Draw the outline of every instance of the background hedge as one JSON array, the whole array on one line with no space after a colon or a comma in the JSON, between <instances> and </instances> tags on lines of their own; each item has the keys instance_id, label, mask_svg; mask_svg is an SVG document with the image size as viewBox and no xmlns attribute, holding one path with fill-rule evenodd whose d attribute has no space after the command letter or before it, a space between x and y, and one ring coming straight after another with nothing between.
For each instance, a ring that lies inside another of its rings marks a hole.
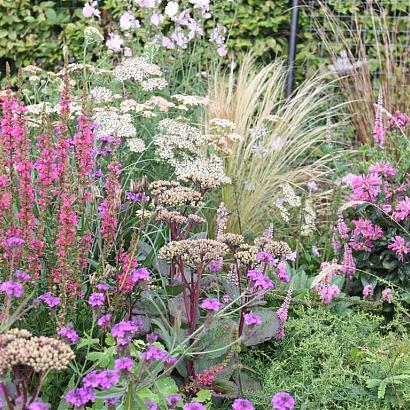
<instances>
[{"instance_id":1,"label":"background hedge","mask_svg":"<svg viewBox=\"0 0 410 410\"><path fill-rule=\"evenodd\" d=\"M62 62L62 45L69 45L73 60L80 55L83 38L83 29L86 23L81 17L81 12L84 1L72 0L41 1L37 0L0 0L0 61L3 72L5 60L11 61L15 66L37 64L49 69ZM286 0L213 0L215 12L230 29L229 45L232 51L237 52L251 50L264 61L269 61L278 56L286 56L290 21L290 2ZM324 16L318 0L299 1L302 5L299 20L297 65L316 68L322 61L324 54L321 48L322 44L313 28L312 14L319 19ZM366 27L372 24L366 11L367 0L329 0L325 2L343 22L349 19L353 14L357 15L359 23ZM398 28L403 38L407 37L410 30L408 20L410 9L410 0L380 0L376 3L383 6L392 22L404 20ZM99 3L106 18L117 15L124 6L127 0L100 0ZM372 39L369 31L368 44L372 44Z\"/></svg>"}]
</instances>

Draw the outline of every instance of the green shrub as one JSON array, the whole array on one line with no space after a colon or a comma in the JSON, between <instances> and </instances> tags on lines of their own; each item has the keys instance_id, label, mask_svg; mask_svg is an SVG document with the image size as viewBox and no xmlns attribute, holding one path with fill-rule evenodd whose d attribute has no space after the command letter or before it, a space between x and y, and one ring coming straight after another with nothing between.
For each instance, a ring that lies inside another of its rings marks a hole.
<instances>
[{"instance_id":1,"label":"green shrub","mask_svg":"<svg viewBox=\"0 0 410 410\"><path fill-rule=\"evenodd\" d=\"M81 11L85 1L75 0L43 1L34 0L0 0L0 63L3 71L5 59L12 60L16 66L38 63L48 70L56 63L62 61L62 45L68 45L74 59L80 56L83 39L82 29L87 22L81 19ZM269 62L277 56L286 56L287 52L291 9L287 0L246 0L228 1L212 1L214 12L230 30L228 47L236 53L251 50L265 62ZM306 61L313 70L323 62L324 50L318 35L314 33L310 10L302 6L299 15L298 48L296 65L300 68L300 79L306 68ZM368 11L360 9L358 0L328 0L326 3L334 13L344 20L351 20L350 15L357 12L358 23L368 29L371 23ZM409 5L408 0L386 0L381 2L389 17L402 16L398 20L392 19L397 24L398 42L406 44L406 28ZM114 15L117 22L122 9L127 9L128 0L100 0L99 5L105 16ZM319 4L313 14L321 21L325 13ZM374 44L372 30L366 30L366 44ZM377 67L377 58L371 61L373 72ZM369 54L375 56L375 51Z\"/></svg>"},{"instance_id":2,"label":"green shrub","mask_svg":"<svg viewBox=\"0 0 410 410\"><path fill-rule=\"evenodd\" d=\"M247 364L258 372L263 386L261 391L245 395L254 401L258 409L268 409L271 396L278 391L288 391L296 397L297 409L310 410L325 409L334 410L341 409L346 410L371 409L378 410L394 408L399 409L403 400L399 387L397 392L400 396L393 407L385 400L377 398L377 391L366 387L368 380L381 378L382 368L377 360L371 366L367 363L364 352L388 352L393 344L399 345L400 336L392 334L382 335L379 330L381 319L362 313L351 312L342 316L334 315L324 308L298 307L290 316L286 326L286 336L283 341L266 344L265 349L248 352Z\"/></svg>"}]
</instances>

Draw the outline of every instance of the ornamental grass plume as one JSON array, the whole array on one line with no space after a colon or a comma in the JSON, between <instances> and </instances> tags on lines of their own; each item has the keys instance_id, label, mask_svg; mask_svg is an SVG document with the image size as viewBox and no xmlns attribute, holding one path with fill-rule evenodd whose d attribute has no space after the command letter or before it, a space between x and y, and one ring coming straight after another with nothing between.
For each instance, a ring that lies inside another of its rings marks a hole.
<instances>
[{"instance_id":1,"label":"ornamental grass plume","mask_svg":"<svg viewBox=\"0 0 410 410\"><path fill-rule=\"evenodd\" d=\"M208 109L209 125L214 118L224 118L235 124L235 132L241 136L230 148L231 154L225 156L225 174L233 180L231 185L223 186L221 197L227 208L236 211L237 217L230 220L228 230L234 232L241 232L247 230L253 233L261 232L266 223L266 215L270 214L281 185L286 182L296 187L311 181L327 181L329 174L328 164L331 158L326 155L316 156L316 150L326 139L326 119L332 115L332 111L324 109L329 102L328 86L320 78L308 79L300 85L290 99L285 100L284 93L287 70L283 63L277 61L262 68L256 66L253 57L249 55L243 59L236 75L231 71L228 75L219 68L211 78L209 86L210 103Z\"/></svg>"}]
</instances>

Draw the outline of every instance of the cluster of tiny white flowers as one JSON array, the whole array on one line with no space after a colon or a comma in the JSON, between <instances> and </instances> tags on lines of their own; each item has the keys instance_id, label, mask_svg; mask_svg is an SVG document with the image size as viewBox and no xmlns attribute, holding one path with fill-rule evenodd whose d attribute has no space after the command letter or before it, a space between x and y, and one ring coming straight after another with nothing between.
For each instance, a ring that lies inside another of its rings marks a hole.
<instances>
[{"instance_id":1,"label":"cluster of tiny white flowers","mask_svg":"<svg viewBox=\"0 0 410 410\"><path fill-rule=\"evenodd\" d=\"M98 135L106 135L117 136L121 138L135 138L137 133L134 125L133 124L133 120L131 114L121 114L117 112L104 110L105 111L96 111L93 117L94 122L98 125L96 133Z\"/></svg>"},{"instance_id":2,"label":"cluster of tiny white flowers","mask_svg":"<svg viewBox=\"0 0 410 410\"><path fill-rule=\"evenodd\" d=\"M120 81L124 81L132 79L136 81L141 82L146 79L152 77L162 77L162 72L159 66L154 64L149 63L144 57L135 57L126 59L120 64L114 68L113 73L116 79Z\"/></svg>"},{"instance_id":3,"label":"cluster of tiny white flowers","mask_svg":"<svg viewBox=\"0 0 410 410\"><path fill-rule=\"evenodd\" d=\"M287 183L285 183L282 187L282 191L285 204L286 203L292 207L300 207L301 203L301 199L300 197L296 195L295 191L291 185Z\"/></svg>"},{"instance_id":4,"label":"cluster of tiny white flowers","mask_svg":"<svg viewBox=\"0 0 410 410\"><path fill-rule=\"evenodd\" d=\"M211 128L223 128L223 129L227 128L231 130L232 131L234 131L236 127L235 123L227 119L218 118L214 118L210 120L210 124Z\"/></svg>"},{"instance_id":5,"label":"cluster of tiny white flowers","mask_svg":"<svg viewBox=\"0 0 410 410\"><path fill-rule=\"evenodd\" d=\"M209 99L208 97L204 97L189 95L176 94L176 95L171 96L185 107L196 106L204 106L209 104Z\"/></svg>"},{"instance_id":6,"label":"cluster of tiny white flowers","mask_svg":"<svg viewBox=\"0 0 410 410\"><path fill-rule=\"evenodd\" d=\"M161 132L154 136L154 141L157 147L158 154L161 158L169 161L172 166L177 155L184 151L195 153L200 146L204 145L206 141L206 137L201 133L199 129L183 122L172 119L164 119L159 122L158 128Z\"/></svg>"},{"instance_id":7,"label":"cluster of tiny white flowers","mask_svg":"<svg viewBox=\"0 0 410 410\"><path fill-rule=\"evenodd\" d=\"M133 112L139 113L145 110L145 105L137 102L136 100L132 99L126 99L121 102L120 107L120 111L124 113Z\"/></svg>"},{"instance_id":8,"label":"cluster of tiny white flowers","mask_svg":"<svg viewBox=\"0 0 410 410\"><path fill-rule=\"evenodd\" d=\"M150 96L152 97L143 104L146 109L150 109L159 108L160 111L165 112L169 110L170 108L174 108L175 104L174 103L169 101L162 97L158 96Z\"/></svg>"},{"instance_id":9,"label":"cluster of tiny white flowers","mask_svg":"<svg viewBox=\"0 0 410 410\"><path fill-rule=\"evenodd\" d=\"M226 184L231 182L230 178L225 175L224 166L222 159L212 153L209 157L204 156L200 155L195 158L188 158L179 162L175 163L175 172L178 180L185 180L189 178L192 174L200 174L207 177L212 178L220 184Z\"/></svg>"},{"instance_id":10,"label":"cluster of tiny white flowers","mask_svg":"<svg viewBox=\"0 0 410 410\"><path fill-rule=\"evenodd\" d=\"M128 149L129 148L131 152L141 153L142 152L146 149L145 144L143 140L139 138L131 138L127 140Z\"/></svg>"},{"instance_id":11,"label":"cluster of tiny white flowers","mask_svg":"<svg viewBox=\"0 0 410 410\"><path fill-rule=\"evenodd\" d=\"M156 90L161 90L165 88L168 84L168 83L165 79L161 78L149 78L141 82L141 86L144 91L146 91L150 92Z\"/></svg>"},{"instance_id":12,"label":"cluster of tiny white flowers","mask_svg":"<svg viewBox=\"0 0 410 410\"><path fill-rule=\"evenodd\" d=\"M110 101L113 95L111 91L108 88L99 86L101 87L95 87L91 89L91 95L94 99L96 102L103 103Z\"/></svg>"},{"instance_id":13,"label":"cluster of tiny white flowers","mask_svg":"<svg viewBox=\"0 0 410 410\"><path fill-rule=\"evenodd\" d=\"M304 223L301 229L301 233L304 237L309 235L315 230L316 214L315 210L311 201L307 200L305 203L303 211L304 211L303 215Z\"/></svg>"},{"instance_id":14,"label":"cluster of tiny white flowers","mask_svg":"<svg viewBox=\"0 0 410 410\"><path fill-rule=\"evenodd\" d=\"M289 222L290 220L290 215L288 209L283 205L284 201L284 198L278 198L277 200L276 198L275 205L277 209L278 209L282 219L285 222Z\"/></svg>"}]
</instances>

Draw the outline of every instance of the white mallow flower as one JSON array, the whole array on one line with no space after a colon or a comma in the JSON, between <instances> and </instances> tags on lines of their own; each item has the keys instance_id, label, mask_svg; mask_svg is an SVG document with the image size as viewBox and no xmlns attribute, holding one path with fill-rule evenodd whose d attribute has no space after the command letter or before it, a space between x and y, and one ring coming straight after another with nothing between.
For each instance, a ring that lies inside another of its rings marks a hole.
<instances>
[{"instance_id":1,"label":"white mallow flower","mask_svg":"<svg viewBox=\"0 0 410 410\"><path fill-rule=\"evenodd\" d=\"M113 33L109 33L109 38L106 42L106 46L111 50L115 52L119 52L121 50L121 46L122 46L124 42L122 38L118 35Z\"/></svg>"},{"instance_id":2,"label":"white mallow flower","mask_svg":"<svg viewBox=\"0 0 410 410\"><path fill-rule=\"evenodd\" d=\"M153 24L155 26L159 26L162 22L164 18L165 17L161 14L154 12L156 13L153 13L150 19L151 24Z\"/></svg>"},{"instance_id":3,"label":"white mallow flower","mask_svg":"<svg viewBox=\"0 0 410 410\"><path fill-rule=\"evenodd\" d=\"M178 13L179 7L178 3L173 1L170 1L165 8L165 14L171 18L175 16Z\"/></svg>"},{"instance_id":4,"label":"white mallow flower","mask_svg":"<svg viewBox=\"0 0 410 410\"><path fill-rule=\"evenodd\" d=\"M132 28L139 28L140 24L138 20L136 20L134 15L133 14L129 12L124 12L126 13L123 13L120 19L120 26L122 30L127 31L125 30L129 30Z\"/></svg>"}]
</instances>

